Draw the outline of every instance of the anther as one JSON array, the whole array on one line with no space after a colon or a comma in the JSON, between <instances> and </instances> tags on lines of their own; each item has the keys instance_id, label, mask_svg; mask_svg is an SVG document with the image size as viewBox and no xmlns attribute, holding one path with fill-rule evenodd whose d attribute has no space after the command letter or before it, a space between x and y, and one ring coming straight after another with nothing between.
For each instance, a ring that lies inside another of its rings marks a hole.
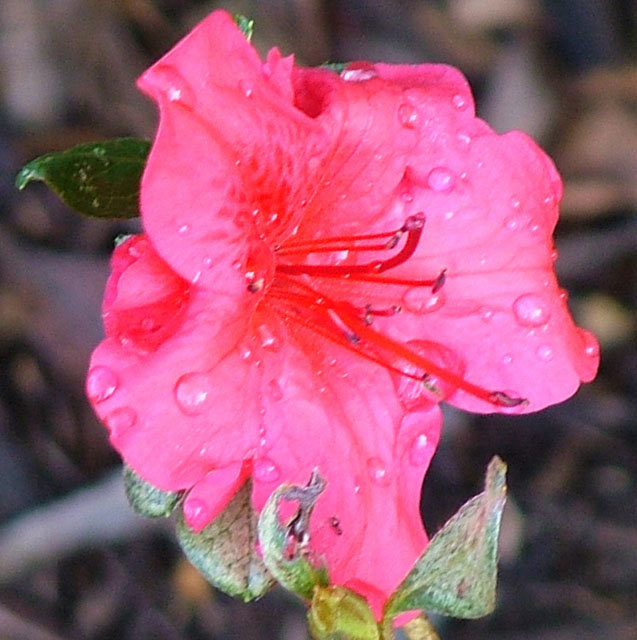
<instances>
[{"instance_id":1,"label":"anther","mask_svg":"<svg viewBox=\"0 0 637 640\"><path fill-rule=\"evenodd\" d=\"M442 289L446 281L446 273L447 269L445 267L440 273L434 281L432 288L432 294L435 294Z\"/></svg>"},{"instance_id":2,"label":"anther","mask_svg":"<svg viewBox=\"0 0 637 640\"><path fill-rule=\"evenodd\" d=\"M256 293L260 291L264 288L265 282L264 278L260 278L252 281L247 285L247 290L251 293Z\"/></svg>"},{"instance_id":3,"label":"anther","mask_svg":"<svg viewBox=\"0 0 637 640\"><path fill-rule=\"evenodd\" d=\"M529 403L528 399L511 396L505 392L499 391L494 391L489 394L488 401L497 406L507 407L508 408L520 406L527 406Z\"/></svg>"}]
</instances>

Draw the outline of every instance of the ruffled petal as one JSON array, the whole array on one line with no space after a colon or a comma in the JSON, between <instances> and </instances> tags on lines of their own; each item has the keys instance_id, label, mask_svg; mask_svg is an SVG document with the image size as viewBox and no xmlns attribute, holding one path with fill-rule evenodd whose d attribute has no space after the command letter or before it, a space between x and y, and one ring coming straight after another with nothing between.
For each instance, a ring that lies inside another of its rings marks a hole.
<instances>
[{"instance_id":1,"label":"ruffled petal","mask_svg":"<svg viewBox=\"0 0 637 640\"><path fill-rule=\"evenodd\" d=\"M315 122L293 106L293 93L290 79L292 60L272 51L265 66L225 12L214 12L140 78L139 86L157 102L160 110L160 124L142 180L141 207L145 230L160 255L184 278L203 287L239 296L244 292L246 264L258 239L264 237L273 243L280 235L289 235L303 215L307 189L312 189L311 168L322 144L324 133ZM261 268L268 269L267 259Z\"/></svg>"}]
</instances>

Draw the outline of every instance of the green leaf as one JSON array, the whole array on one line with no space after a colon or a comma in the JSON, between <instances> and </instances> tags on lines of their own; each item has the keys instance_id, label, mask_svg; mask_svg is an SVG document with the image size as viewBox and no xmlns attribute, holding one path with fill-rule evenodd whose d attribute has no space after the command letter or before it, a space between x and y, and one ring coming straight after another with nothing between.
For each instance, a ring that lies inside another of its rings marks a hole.
<instances>
[{"instance_id":1,"label":"green leaf","mask_svg":"<svg viewBox=\"0 0 637 640\"><path fill-rule=\"evenodd\" d=\"M155 487L144 480L132 469L126 465L124 467L124 481L126 494L131 505L136 512L145 517L165 517L170 515L176 507L181 495L180 493L165 492Z\"/></svg>"},{"instance_id":2,"label":"green leaf","mask_svg":"<svg viewBox=\"0 0 637 640\"><path fill-rule=\"evenodd\" d=\"M485 491L462 506L459 510L432 539L427 549L386 604L385 618L392 619L399 613L412 610L434 611L442 614L459 618L477 618L489 614L495 608L497 572L497 544L502 512L506 497L506 466L497 456L491 460L486 474Z\"/></svg>"},{"instance_id":3,"label":"green leaf","mask_svg":"<svg viewBox=\"0 0 637 640\"><path fill-rule=\"evenodd\" d=\"M139 197L141 177L150 148L149 141L132 138L122 138L108 141L83 144L64 151L45 154L33 160L23 167L16 177L15 184L21 191L32 181L42 181L58 195L64 203L79 213L97 218L133 218L139 216Z\"/></svg>"},{"instance_id":4,"label":"green leaf","mask_svg":"<svg viewBox=\"0 0 637 640\"><path fill-rule=\"evenodd\" d=\"M251 484L247 481L219 516L199 533L194 533L185 522L181 510L177 523L177 536L182 549L189 560L204 576L213 585L229 595L241 597L245 602L261 597L272 586L273 581L256 551L256 515L251 504Z\"/></svg>"},{"instance_id":5,"label":"green leaf","mask_svg":"<svg viewBox=\"0 0 637 640\"><path fill-rule=\"evenodd\" d=\"M315 471L306 487L284 484L272 493L261 512L258 522L258 531L264 562L277 581L283 586L306 600L311 600L315 585L327 586L328 582L327 573L323 567L315 568L304 553L309 539L309 520L315 503L325 486L323 478ZM290 521L282 526L279 515L279 505L282 500L299 502L298 512Z\"/></svg>"},{"instance_id":6,"label":"green leaf","mask_svg":"<svg viewBox=\"0 0 637 640\"><path fill-rule=\"evenodd\" d=\"M332 71L338 74L342 73L347 67L351 63L335 62L327 62L320 65L320 68Z\"/></svg>"},{"instance_id":7,"label":"green leaf","mask_svg":"<svg viewBox=\"0 0 637 640\"><path fill-rule=\"evenodd\" d=\"M336 585L327 587L317 587L314 591L310 609L308 613L308 623L311 636L316 640L380 640L380 633L375 618L366 600L362 597L344 587Z\"/></svg>"},{"instance_id":8,"label":"green leaf","mask_svg":"<svg viewBox=\"0 0 637 640\"><path fill-rule=\"evenodd\" d=\"M235 23L244 36L249 43L252 38L254 30L254 20L248 18L241 14L234 14L233 17Z\"/></svg>"}]
</instances>

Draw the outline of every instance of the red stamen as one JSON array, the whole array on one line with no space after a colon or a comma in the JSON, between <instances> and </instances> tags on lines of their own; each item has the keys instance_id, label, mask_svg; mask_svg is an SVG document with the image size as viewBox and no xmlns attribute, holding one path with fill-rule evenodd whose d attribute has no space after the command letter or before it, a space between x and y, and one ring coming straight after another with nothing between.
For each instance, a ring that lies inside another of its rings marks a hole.
<instances>
[{"instance_id":1,"label":"red stamen","mask_svg":"<svg viewBox=\"0 0 637 640\"><path fill-rule=\"evenodd\" d=\"M409 217L399 230L390 234L390 239L381 249L391 249L395 247L404 233L408 235L404 246L400 252L388 260L371 262L357 265L315 265L278 263L276 267L278 273L297 275L303 274L312 276L333 277L350 277L365 274L378 274L402 264L412 256L418 245L424 226L425 220L424 215L420 213ZM308 248L306 252L313 253L313 247L307 243ZM359 248L354 247L355 250L371 250L371 247ZM365 236L352 237L353 242ZM374 234L387 238L387 234ZM343 242L343 238L338 238L339 242Z\"/></svg>"},{"instance_id":2,"label":"red stamen","mask_svg":"<svg viewBox=\"0 0 637 640\"><path fill-rule=\"evenodd\" d=\"M294 287L300 288L304 293L273 286L268 295L290 303L301 304L319 316L328 319L337 330L338 342L359 354L403 375L409 375L390 364L385 358L370 354L367 350L371 345L414 365L423 371L422 376L414 376L424 382L433 375L466 392L491 404L506 407L513 407L528 404L528 400L513 397L502 391L491 391L470 382L399 343L373 329L353 313L348 306L325 296L307 284L282 275L281 280ZM334 338L326 327L313 322L305 325L316 330L327 337ZM298 321L298 315L284 314Z\"/></svg>"}]
</instances>

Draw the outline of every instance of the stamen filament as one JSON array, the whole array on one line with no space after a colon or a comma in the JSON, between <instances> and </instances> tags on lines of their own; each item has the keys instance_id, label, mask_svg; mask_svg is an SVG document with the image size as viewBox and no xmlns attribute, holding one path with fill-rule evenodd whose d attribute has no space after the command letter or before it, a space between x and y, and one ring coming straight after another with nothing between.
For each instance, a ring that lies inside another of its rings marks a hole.
<instances>
[{"instance_id":1,"label":"stamen filament","mask_svg":"<svg viewBox=\"0 0 637 640\"><path fill-rule=\"evenodd\" d=\"M356 352L366 357L370 355L363 350L367 343L401 358L423 370L423 375L434 375L457 388L489 403L505 407L511 407L528 404L525 399L513 397L502 391L491 391L470 382L399 343L373 329L356 315L345 305L325 296L307 284L282 275L282 280L305 291L305 294L273 287L268 294L277 298L300 303L319 314L324 313L342 333L337 334L345 337L350 348L356 347ZM396 369L381 359L377 359L385 367ZM339 322L333 321L335 315ZM354 341L349 336L356 336ZM422 376L416 379L423 380Z\"/></svg>"}]
</instances>

